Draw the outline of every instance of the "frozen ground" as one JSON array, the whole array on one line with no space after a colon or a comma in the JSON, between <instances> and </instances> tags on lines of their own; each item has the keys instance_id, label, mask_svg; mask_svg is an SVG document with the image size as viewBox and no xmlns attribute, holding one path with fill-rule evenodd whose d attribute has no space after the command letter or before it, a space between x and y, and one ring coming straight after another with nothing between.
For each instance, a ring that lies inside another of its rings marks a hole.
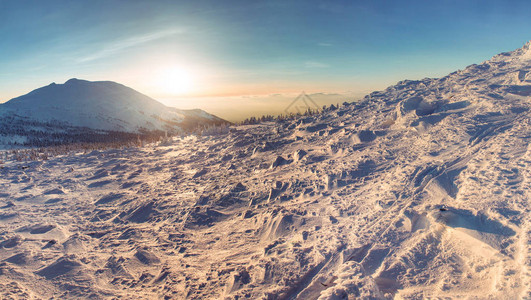
<instances>
[{"instance_id":1,"label":"frozen ground","mask_svg":"<svg viewBox=\"0 0 531 300\"><path fill-rule=\"evenodd\" d=\"M247 297L254 299L417 299L430 298L507 299L530 298L530 221L531 53L529 45L440 79L401 82L384 91L373 93L360 102L296 120L233 128L229 134L178 139L169 144L62 156L39 162L5 162L0 172L0 298L29 298L214 299Z\"/></svg>"}]
</instances>

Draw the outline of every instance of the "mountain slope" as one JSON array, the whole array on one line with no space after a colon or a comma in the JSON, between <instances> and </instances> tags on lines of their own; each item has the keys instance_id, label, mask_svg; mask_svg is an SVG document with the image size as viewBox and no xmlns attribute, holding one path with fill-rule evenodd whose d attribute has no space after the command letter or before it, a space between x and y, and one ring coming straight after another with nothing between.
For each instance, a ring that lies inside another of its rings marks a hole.
<instances>
[{"instance_id":1,"label":"mountain slope","mask_svg":"<svg viewBox=\"0 0 531 300\"><path fill-rule=\"evenodd\" d=\"M28 122L39 124L41 131L48 131L55 125L62 128L66 126L104 131L135 133L155 131L164 131L175 133L201 124L224 123L222 119L200 110L180 110L168 107L153 99L121 84L108 81L93 82L75 79L71 79L63 84L52 84L38 89L0 105L0 118L5 122L16 123L22 131Z\"/></svg>"},{"instance_id":2,"label":"mountain slope","mask_svg":"<svg viewBox=\"0 0 531 300\"><path fill-rule=\"evenodd\" d=\"M7 160L0 172L0 186L4 203L0 204L0 283L3 295L73 298L86 297L209 299L422 299L426 298L479 299L526 299L531 297L529 266L531 175L531 99L528 93L531 77L530 43L522 48L440 78L401 82L382 91L372 93L361 101L294 119L233 128L225 135L180 138L166 145L103 151L54 158L40 162L23 163Z\"/></svg>"}]
</instances>

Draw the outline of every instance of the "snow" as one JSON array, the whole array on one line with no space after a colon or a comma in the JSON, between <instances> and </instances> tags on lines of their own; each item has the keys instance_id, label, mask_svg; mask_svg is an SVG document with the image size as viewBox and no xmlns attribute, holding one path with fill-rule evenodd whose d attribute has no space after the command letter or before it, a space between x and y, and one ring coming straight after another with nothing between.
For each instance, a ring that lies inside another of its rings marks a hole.
<instances>
[{"instance_id":1,"label":"snow","mask_svg":"<svg viewBox=\"0 0 531 300\"><path fill-rule=\"evenodd\" d=\"M18 116L39 122L65 123L70 126L83 127L100 130L128 132L137 132L144 130L180 131L179 124L191 117L209 121L222 120L201 110L181 110L168 107L153 99L121 84L109 81L92 82L78 79L71 79L63 84L52 84L35 90L25 95L13 99L0 106L0 116Z\"/></svg>"},{"instance_id":2,"label":"snow","mask_svg":"<svg viewBox=\"0 0 531 300\"><path fill-rule=\"evenodd\" d=\"M360 101L301 118L249 126L231 127L227 134L178 138L161 144L52 157L45 161L20 162L8 161L0 167L0 297L52 298L200 299L247 298L258 299L421 299L425 298L522 299L531 297L529 269L530 196L531 154L528 143L531 138L531 100L525 91L531 66L527 46L441 78L401 82Z\"/></svg>"}]
</instances>

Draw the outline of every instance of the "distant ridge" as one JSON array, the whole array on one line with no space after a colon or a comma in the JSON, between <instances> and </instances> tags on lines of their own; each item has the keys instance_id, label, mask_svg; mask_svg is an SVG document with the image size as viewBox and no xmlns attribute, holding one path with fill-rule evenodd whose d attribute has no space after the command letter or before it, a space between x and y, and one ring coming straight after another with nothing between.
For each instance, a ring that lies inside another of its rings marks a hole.
<instances>
[{"instance_id":1,"label":"distant ridge","mask_svg":"<svg viewBox=\"0 0 531 300\"><path fill-rule=\"evenodd\" d=\"M29 137L40 133L47 135L54 133L61 133L56 129L62 128L63 134L71 135L74 131L78 136L81 127L83 132L91 131L98 131L100 135L109 132L119 132L131 134L144 134L156 132L163 132L167 134L175 134L190 130L198 126L227 123L226 121L199 109L189 110L182 110L166 106L159 102L133 89L118 83L110 81L89 81L73 78L62 84L55 83L36 89L25 95L12 99L5 103L0 105L0 144L6 140L18 140L23 143L27 143ZM68 133L63 132L69 127Z\"/></svg>"}]
</instances>

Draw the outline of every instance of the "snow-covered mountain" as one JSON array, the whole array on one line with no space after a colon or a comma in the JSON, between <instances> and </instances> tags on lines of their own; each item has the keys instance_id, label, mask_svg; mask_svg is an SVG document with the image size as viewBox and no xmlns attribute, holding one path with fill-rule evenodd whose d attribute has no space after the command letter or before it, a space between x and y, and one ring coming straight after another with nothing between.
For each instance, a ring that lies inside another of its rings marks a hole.
<instances>
[{"instance_id":1,"label":"snow-covered mountain","mask_svg":"<svg viewBox=\"0 0 531 300\"><path fill-rule=\"evenodd\" d=\"M0 298L235 299L531 299L530 261L531 203L531 51L529 42L521 49L502 54L439 79L407 80L367 96L361 101L327 109L318 114L253 125L231 127L227 134L182 137L161 145L73 154L31 162L18 162L6 156L0 170Z\"/></svg>"},{"instance_id":2,"label":"snow-covered mountain","mask_svg":"<svg viewBox=\"0 0 531 300\"><path fill-rule=\"evenodd\" d=\"M54 131L53 127L63 130L67 127L81 128L104 131L135 133L142 133L156 131L163 131L174 133L199 125L226 122L219 118L200 110L180 110L166 106L159 102L126 86L110 81L101 81L93 82L76 79L71 79L63 84L52 84L38 89L0 105L0 123L8 127L6 131L16 128L20 131L28 130L28 127L35 131L49 132Z\"/></svg>"}]
</instances>

